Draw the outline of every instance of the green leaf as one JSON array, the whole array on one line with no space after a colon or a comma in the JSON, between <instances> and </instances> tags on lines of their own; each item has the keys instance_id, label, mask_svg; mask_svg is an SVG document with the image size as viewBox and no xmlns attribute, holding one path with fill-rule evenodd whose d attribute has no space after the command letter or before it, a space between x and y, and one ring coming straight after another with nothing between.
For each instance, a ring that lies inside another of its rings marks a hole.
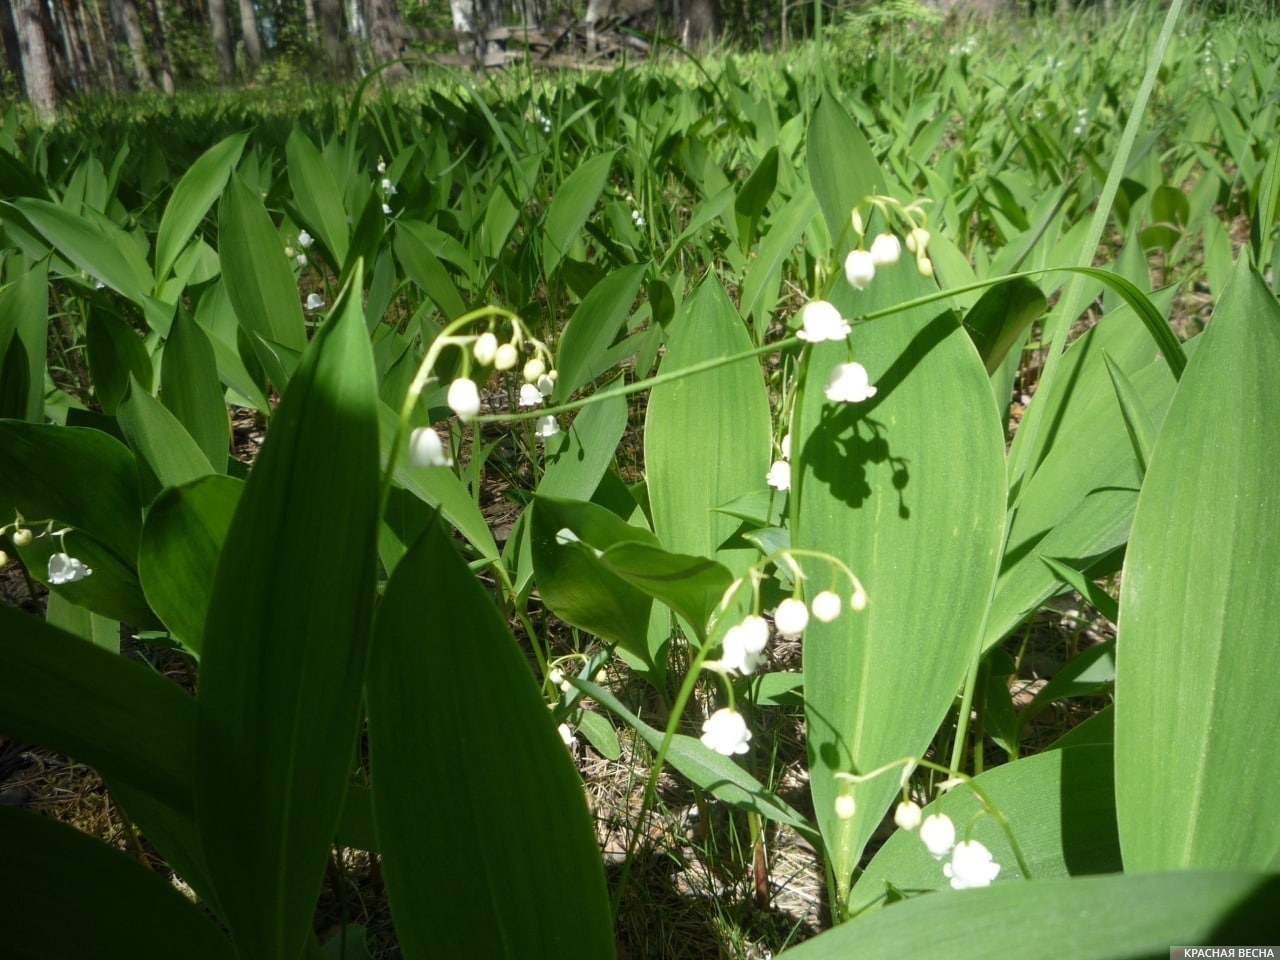
<instances>
[{"instance_id":1,"label":"green leaf","mask_svg":"<svg viewBox=\"0 0 1280 960\"><path fill-rule=\"evenodd\" d=\"M549 277L581 233L582 228L601 195L607 182L609 171L616 151L611 150L581 164L560 185L551 201L542 225L542 263L544 275Z\"/></svg>"},{"instance_id":2,"label":"green leaf","mask_svg":"<svg viewBox=\"0 0 1280 960\"><path fill-rule=\"evenodd\" d=\"M1150 457L1150 451L1156 433L1156 429L1139 393L1122 369L1104 351L1103 356L1122 414L1137 465L1140 477L1144 476Z\"/></svg>"},{"instance_id":3,"label":"green leaf","mask_svg":"<svg viewBox=\"0 0 1280 960\"><path fill-rule=\"evenodd\" d=\"M50 555L62 549L85 562L95 573L79 581L54 587L74 602L103 615L142 628L156 623L137 582L135 566L142 513L135 460L121 442L97 429L0 421L0 503L34 521L53 520L56 529L73 528L63 539L40 537L19 551L28 569L42 581ZM93 483L84 483L82 477L93 477Z\"/></svg>"},{"instance_id":4,"label":"green leaf","mask_svg":"<svg viewBox=\"0 0 1280 960\"><path fill-rule=\"evenodd\" d=\"M271 358L261 355L258 337L300 353L306 346L306 333L300 295L281 240L261 201L238 176L233 175L219 206L219 258L227 292L241 326L248 334L261 363L267 364ZM283 390L284 383L277 383L277 388Z\"/></svg>"},{"instance_id":5,"label":"green leaf","mask_svg":"<svg viewBox=\"0 0 1280 960\"><path fill-rule=\"evenodd\" d=\"M1280 771L1280 756L1268 747L1280 734L1280 715L1273 709L1273 678L1280 669L1280 650L1273 633L1280 606L1273 575L1280 564L1280 473L1280 384L1280 305L1242 256L1173 399L1158 438L1137 507L1122 582L1116 673L1117 803L1126 870L1270 865L1280 850L1280 818L1272 796Z\"/></svg>"},{"instance_id":6,"label":"green leaf","mask_svg":"<svg viewBox=\"0 0 1280 960\"><path fill-rule=\"evenodd\" d=\"M697 738L677 733L671 739L666 752L666 761L695 784L732 806L755 812L764 817L791 826L807 840L816 845L818 841L817 833L804 817L748 773L730 758L708 748ZM569 678L572 684L620 718L639 734L656 753L666 738L665 732L645 724L622 704L611 692L594 684L575 678Z\"/></svg>"},{"instance_id":7,"label":"green leaf","mask_svg":"<svg viewBox=\"0 0 1280 960\"><path fill-rule=\"evenodd\" d=\"M230 942L200 907L188 901L159 874L140 865L137 860L51 818L0 806L0 842L5 850L7 869L0 874L0 898L18 921L5 930L5 955L16 960L71 960L88 956L135 956L233 959L236 954Z\"/></svg>"},{"instance_id":8,"label":"green leaf","mask_svg":"<svg viewBox=\"0 0 1280 960\"><path fill-rule=\"evenodd\" d=\"M887 193L885 180L864 135L830 91L825 91L817 104L808 130L806 147L808 168L813 191L827 224L830 236L839 248L836 252L841 256L854 244L841 242L842 236L851 235L851 210L866 196Z\"/></svg>"},{"instance_id":9,"label":"green leaf","mask_svg":"<svg viewBox=\"0 0 1280 960\"><path fill-rule=\"evenodd\" d=\"M297 957L306 941L342 802L359 726L362 685L373 604L378 473L378 418L373 360L361 308L361 271L357 269L325 326L316 335L281 402L242 495L220 556L204 632L199 691L196 770L197 817L211 875L241 954L256 957Z\"/></svg>"},{"instance_id":10,"label":"green leaf","mask_svg":"<svg viewBox=\"0 0 1280 960\"><path fill-rule=\"evenodd\" d=\"M737 576L756 558L756 550L744 542L732 542L739 523L715 510L751 491L763 489L770 462L771 436L769 401L758 361L748 356L740 361L663 384L651 390L645 425L644 448L654 529L664 547L675 553L716 559ZM685 303L670 329L668 347L658 372L667 374L709 359L750 351L752 344L740 317L715 277L707 278Z\"/></svg>"},{"instance_id":11,"label":"green leaf","mask_svg":"<svg viewBox=\"0 0 1280 960\"><path fill-rule=\"evenodd\" d=\"M466 307L452 279L425 239L412 222L401 222L397 227L393 248L406 274L436 305L446 320L452 320L466 312Z\"/></svg>"},{"instance_id":12,"label":"green leaf","mask_svg":"<svg viewBox=\"0 0 1280 960\"><path fill-rule=\"evenodd\" d=\"M175 317L164 350L161 371L161 402L176 418L195 441L216 473L225 473L229 454L230 424L227 408L219 379L215 351L209 338L199 326L185 311L180 309Z\"/></svg>"},{"instance_id":13,"label":"green leaf","mask_svg":"<svg viewBox=\"0 0 1280 960\"><path fill-rule=\"evenodd\" d=\"M322 155L299 126L294 126L286 143L286 154L289 180L298 209L327 251L333 258L333 266L342 270L346 260L350 230L342 200L342 193Z\"/></svg>"},{"instance_id":14,"label":"green leaf","mask_svg":"<svg viewBox=\"0 0 1280 960\"><path fill-rule=\"evenodd\" d=\"M1274 938L1274 903L1280 896L1280 876L1262 873L1177 871L1173 872L1000 883L979 890L949 891L918 897L838 927L780 955L788 960L846 960L851 956L945 955L956 960L985 960L1008 950L1010 931L1007 925L992 922L993 917L1016 917L1020 927L1035 931L1036 940L1068 955L1103 960L1168 956L1170 944L1265 943Z\"/></svg>"},{"instance_id":15,"label":"green leaf","mask_svg":"<svg viewBox=\"0 0 1280 960\"><path fill-rule=\"evenodd\" d=\"M769 228L760 241L755 259L751 262L744 279L740 299L740 311L743 317L752 317L758 340L763 340L763 334L767 327L778 292L782 267L818 213L817 201L810 190L802 189L779 211L773 215Z\"/></svg>"},{"instance_id":16,"label":"green leaf","mask_svg":"<svg viewBox=\"0 0 1280 960\"><path fill-rule=\"evenodd\" d=\"M611 512L594 504L537 496L532 507L531 545L534 575L543 602L562 620L620 646L641 660L649 663L647 636L652 598L614 573L601 568L591 553L557 541L560 530L568 529L587 543L608 545L629 540L656 545L656 538L647 530L632 526Z\"/></svg>"},{"instance_id":17,"label":"green leaf","mask_svg":"<svg viewBox=\"0 0 1280 960\"><path fill-rule=\"evenodd\" d=\"M134 329L118 317L103 311L94 311L88 319L86 335L90 371L96 397L103 412L110 416L115 414L117 406L127 391L130 378L137 379L148 392L153 384L153 367L145 345Z\"/></svg>"},{"instance_id":18,"label":"green leaf","mask_svg":"<svg viewBox=\"0 0 1280 960\"><path fill-rule=\"evenodd\" d=\"M846 344L817 344L811 351L798 421L792 424L792 542L796 547L828 553L844 561L863 583L870 601L865 611L810 625L805 634L806 711L812 792L837 887L847 885L861 852L899 786L892 772L854 787L857 814L845 821L835 816L834 799L845 790L836 773L864 773L905 757L922 755L950 706L967 670L976 665L979 637L995 575L1004 522L1004 434L986 372L971 341L950 312L919 307L853 329L851 350L878 388L874 398L859 404L830 404L823 392L832 369L849 358ZM860 295L843 286L832 300L847 316L908 301L928 288L910 260L877 271L874 285ZM917 581L927 571L924 593L907 586Z\"/></svg>"},{"instance_id":19,"label":"green leaf","mask_svg":"<svg viewBox=\"0 0 1280 960\"><path fill-rule=\"evenodd\" d=\"M191 810L192 794L190 768L195 720L194 702L180 688L151 669L121 657L5 605L0 605L0 728L7 736L38 744L76 758L95 767L103 775L117 777L178 810Z\"/></svg>"},{"instance_id":20,"label":"green leaf","mask_svg":"<svg viewBox=\"0 0 1280 960\"><path fill-rule=\"evenodd\" d=\"M750 249L758 222L765 211L777 185L778 171L778 150L775 145L766 152L755 169L744 183L735 200L735 215L738 228L740 246L744 253Z\"/></svg>"},{"instance_id":21,"label":"green leaf","mask_svg":"<svg viewBox=\"0 0 1280 960\"><path fill-rule=\"evenodd\" d=\"M614 271L592 288L578 306L562 334L557 356L558 376L554 397L556 403L568 399L576 390L607 369L603 362L609 348L621 333L649 267L648 263L638 263Z\"/></svg>"},{"instance_id":22,"label":"green leaf","mask_svg":"<svg viewBox=\"0 0 1280 960\"><path fill-rule=\"evenodd\" d=\"M222 476L205 476L186 485L165 490L151 504L143 527L138 556L139 579L148 601L169 630L184 646L198 655L203 647L204 626L220 553L243 487L242 481Z\"/></svg>"},{"instance_id":23,"label":"green leaf","mask_svg":"<svg viewBox=\"0 0 1280 960\"><path fill-rule=\"evenodd\" d=\"M580 411L566 431L546 442L545 470L536 491L539 495L588 501L596 490L612 461L627 425L628 413L626 398L621 394L608 396L609 389L621 383L616 377L600 388L601 399Z\"/></svg>"},{"instance_id":24,"label":"green leaf","mask_svg":"<svg viewBox=\"0 0 1280 960\"><path fill-rule=\"evenodd\" d=\"M43 383L48 335L48 309L49 297L47 261L42 260L0 290L0 349L4 349L4 392L9 404L3 411L4 416L36 423L43 421ZM25 377L8 365L25 359ZM19 378L25 379L25 388L19 389ZM14 267L13 261L8 261L7 268L12 271Z\"/></svg>"},{"instance_id":25,"label":"green leaf","mask_svg":"<svg viewBox=\"0 0 1280 960\"><path fill-rule=\"evenodd\" d=\"M176 418L134 379L118 408L118 418L121 429L134 451L138 464L144 497L149 500L164 487L176 486L213 472L212 467L200 449Z\"/></svg>"},{"instance_id":26,"label":"green leaf","mask_svg":"<svg viewBox=\"0 0 1280 960\"><path fill-rule=\"evenodd\" d=\"M1121 862L1115 817L1111 746L1101 745L1049 751L988 770L973 780L1007 821L1033 879L1040 879L1120 872ZM940 862L928 853L917 832L896 830L871 860L853 888L849 912L855 916L882 905L889 887L917 892L945 889L949 884ZM969 838L983 843L1002 867L996 883L1025 880L1006 834L995 817L984 815L974 820ZM961 831L983 807L973 791L962 783L924 808L923 815L946 814Z\"/></svg>"},{"instance_id":27,"label":"green leaf","mask_svg":"<svg viewBox=\"0 0 1280 960\"><path fill-rule=\"evenodd\" d=\"M175 187L163 214L156 239L155 270L154 280L157 289L167 277L176 259L198 228L205 215L221 194L248 138L248 132L242 132L226 138L204 152L187 170Z\"/></svg>"},{"instance_id":28,"label":"green leaf","mask_svg":"<svg viewBox=\"0 0 1280 960\"><path fill-rule=\"evenodd\" d=\"M1031 322L1043 313L1046 305L1045 296L1037 285L1023 278L1015 278L987 289L965 316L964 326L975 344L989 374L993 374L1002 364L1010 349L1021 340L1022 335Z\"/></svg>"},{"instance_id":29,"label":"green leaf","mask_svg":"<svg viewBox=\"0 0 1280 960\"><path fill-rule=\"evenodd\" d=\"M455 552L440 524L434 522L398 565L380 606L368 684L370 758L375 820L393 917L406 956L609 958L614 955L613 934L601 860L579 780L520 649L485 592ZM424 610L432 628L423 634Z\"/></svg>"}]
</instances>

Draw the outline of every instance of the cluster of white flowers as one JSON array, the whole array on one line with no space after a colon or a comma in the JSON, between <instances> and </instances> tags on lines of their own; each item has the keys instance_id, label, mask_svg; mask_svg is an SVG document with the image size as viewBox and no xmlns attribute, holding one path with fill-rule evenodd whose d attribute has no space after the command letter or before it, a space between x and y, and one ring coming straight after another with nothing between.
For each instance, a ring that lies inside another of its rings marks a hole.
<instances>
[{"instance_id":1,"label":"cluster of white flowers","mask_svg":"<svg viewBox=\"0 0 1280 960\"><path fill-rule=\"evenodd\" d=\"M552 124L550 119L544 114L540 108L535 108L536 121L543 130L544 134L550 134L552 130Z\"/></svg>"},{"instance_id":2,"label":"cluster of white flowers","mask_svg":"<svg viewBox=\"0 0 1280 960\"><path fill-rule=\"evenodd\" d=\"M636 228L641 229L645 227L647 222L639 209L635 209L633 208L631 212L631 218Z\"/></svg>"},{"instance_id":3,"label":"cluster of white flowers","mask_svg":"<svg viewBox=\"0 0 1280 960\"><path fill-rule=\"evenodd\" d=\"M381 178L377 184L383 198L382 209L384 215L388 216L392 215L392 208L390 204L390 199L395 196L398 192L396 185L391 179L385 176L386 170L386 164L380 159L378 166L378 172Z\"/></svg>"},{"instance_id":4,"label":"cluster of white flowers","mask_svg":"<svg viewBox=\"0 0 1280 960\"><path fill-rule=\"evenodd\" d=\"M949 51L949 55L953 57L964 56L970 56L978 49L978 41L976 36L970 35L962 45L953 45Z\"/></svg>"},{"instance_id":5,"label":"cluster of white flowers","mask_svg":"<svg viewBox=\"0 0 1280 960\"><path fill-rule=\"evenodd\" d=\"M959 890L989 886L1002 869L988 849L978 840L966 840L957 844L955 826L946 814L934 814L922 819L922 811L918 805L909 800L898 804L894 818L898 826L909 831L919 827L921 840L930 854L938 861L951 855L951 861L943 865L943 872L953 889Z\"/></svg>"},{"instance_id":6,"label":"cluster of white flowers","mask_svg":"<svg viewBox=\"0 0 1280 960\"><path fill-rule=\"evenodd\" d=\"M782 458L773 462L766 476L767 485L781 491L790 491L791 472L789 460L790 454L790 434L786 434L780 443Z\"/></svg>"},{"instance_id":7,"label":"cluster of white flowers","mask_svg":"<svg viewBox=\"0 0 1280 960\"><path fill-rule=\"evenodd\" d=\"M1076 120L1072 132L1074 135L1079 136L1083 134L1087 128L1089 120L1089 112L1087 108L1079 108L1076 112Z\"/></svg>"},{"instance_id":8,"label":"cluster of white flowers","mask_svg":"<svg viewBox=\"0 0 1280 960\"><path fill-rule=\"evenodd\" d=\"M848 254L844 263L846 279L855 290L865 290L874 278L877 268L892 265L900 259L902 242L892 233L881 233L874 238L869 249L855 249Z\"/></svg>"}]
</instances>

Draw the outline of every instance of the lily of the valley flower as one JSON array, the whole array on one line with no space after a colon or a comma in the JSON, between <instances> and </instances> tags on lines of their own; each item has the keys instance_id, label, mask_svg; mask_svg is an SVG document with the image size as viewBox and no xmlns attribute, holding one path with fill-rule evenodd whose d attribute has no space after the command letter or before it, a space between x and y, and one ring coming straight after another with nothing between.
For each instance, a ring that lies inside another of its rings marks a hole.
<instances>
[{"instance_id":1,"label":"lily of the valley flower","mask_svg":"<svg viewBox=\"0 0 1280 960\"><path fill-rule=\"evenodd\" d=\"M478 337L473 346L473 355L477 363L483 366L487 366L494 363L499 347L496 336L491 332L486 331Z\"/></svg>"},{"instance_id":2,"label":"lily of the valley flower","mask_svg":"<svg viewBox=\"0 0 1280 960\"><path fill-rule=\"evenodd\" d=\"M922 812L920 806L913 801L909 800L899 803L895 810L894 819L897 826L906 831L912 831L921 824Z\"/></svg>"},{"instance_id":3,"label":"lily of the valley flower","mask_svg":"<svg viewBox=\"0 0 1280 960\"><path fill-rule=\"evenodd\" d=\"M535 407L541 405L543 397L535 384L526 383L521 386L519 393L518 405L521 407Z\"/></svg>"},{"instance_id":4,"label":"lily of the valley flower","mask_svg":"<svg viewBox=\"0 0 1280 960\"><path fill-rule=\"evenodd\" d=\"M827 301L815 300L805 305L801 312L802 329L796 333L799 339L811 342L819 342L827 340L842 340L848 337L851 331L851 326L841 315L838 309Z\"/></svg>"},{"instance_id":5,"label":"lily of the valley flower","mask_svg":"<svg viewBox=\"0 0 1280 960\"><path fill-rule=\"evenodd\" d=\"M535 384L539 394L543 397L550 396L554 389L555 385L555 381L553 377L556 371L552 371L551 374L543 374L538 377Z\"/></svg>"},{"instance_id":6,"label":"lily of the valley flower","mask_svg":"<svg viewBox=\"0 0 1280 960\"><path fill-rule=\"evenodd\" d=\"M535 383L546 371L545 365L539 357L533 357L525 365L523 369L523 377L526 382Z\"/></svg>"},{"instance_id":7,"label":"lily of the valley flower","mask_svg":"<svg viewBox=\"0 0 1280 960\"><path fill-rule=\"evenodd\" d=\"M477 386L472 380L465 378L458 378L451 383L447 395L447 404L461 420L465 423L480 412L480 400Z\"/></svg>"},{"instance_id":8,"label":"lily of the valley flower","mask_svg":"<svg viewBox=\"0 0 1280 960\"><path fill-rule=\"evenodd\" d=\"M838 365L834 368L824 389L827 399L833 402L861 402L875 395L876 387L870 385L869 377L865 368L856 361Z\"/></svg>"},{"instance_id":9,"label":"lily of the valley flower","mask_svg":"<svg viewBox=\"0 0 1280 960\"><path fill-rule=\"evenodd\" d=\"M566 747L572 748L575 741L574 733L568 724L563 723L558 726L558 731Z\"/></svg>"},{"instance_id":10,"label":"lily of the valley flower","mask_svg":"<svg viewBox=\"0 0 1280 960\"><path fill-rule=\"evenodd\" d=\"M875 264L871 252L862 250L854 250L849 253L845 261L845 273L847 281L857 290L864 290L874 278L875 272Z\"/></svg>"},{"instance_id":11,"label":"lily of the valley flower","mask_svg":"<svg viewBox=\"0 0 1280 960\"><path fill-rule=\"evenodd\" d=\"M856 814L856 803L854 797L850 794L841 794L836 797L834 804L836 816L842 820L849 820Z\"/></svg>"},{"instance_id":12,"label":"lily of the valley flower","mask_svg":"<svg viewBox=\"0 0 1280 960\"><path fill-rule=\"evenodd\" d=\"M1002 869L999 864L994 862L991 852L979 841L964 841L956 845L952 853L952 861L943 866L944 875L948 878L953 889L958 890L989 886Z\"/></svg>"},{"instance_id":13,"label":"lily of the valley flower","mask_svg":"<svg viewBox=\"0 0 1280 960\"><path fill-rule=\"evenodd\" d=\"M930 854L936 859L941 859L949 853L955 844L955 827L950 818L944 814L934 814L924 819L920 827L920 837Z\"/></svg>"},{"instance_id":14,"label":"lily of the valley flower","mask_svg":"<svg viewBox=\"0 0 1280 960\"><path fill-rule=\"evenodd\" d=\"M885 233L875 237L869 251L873 264L877 267L892 265L898 261L901 251L901 245L896 235Z\"/></svg>"},{"instance_id":15,"label":"lily of the valley flower","mask_svg":"<svg viewBox=\"0 0 1280 960\"><path fill-rule=\"evenodd\" d=\"M790 464L784 460L773 462L766 476L766 484L780 491L789 491L791 479Z\"/></svg>"},{"instance_id":16,"label":"lily of the valley flower","mask_svg":"<svg viewBox=\"0 0 1280 960\"><path fill-rule=\"evenodd\" d=\"M813 599L811 605L813 616L822 623L829 623L835 620L839 615L842 604L840 596L832 591L819 592Z\"/></svg>"},{"instance_id":17,"label":"lily of the valley flower","mask_svg":"<svg viewBox=\"0 0 1280 960\"><path fill-rule=\"evenodd\" d=\"M703 663L707 668L722 672L732 672L744 676L750 675L767 661L764 652L769 636L768 623L762 617L751 615L728 630L722 642L723 654L719 661Z\"/></svg>"},{"instance_id":18,"label":"lily of the valley flower","mask_svg":"<svg viewBox=\"0 0 1280 960\"><path fill-rule=\"evenodd\" d=\"M798 638L803 632L808 623L809 617L809 610L802 601L793 597L785 599L779 604L774 614L774 622L779 634L790 639Z\"/></svg>"},{"instance_id":19,"label":"lily of the valley flower","mask_svg":"<svg viewBox=\"0 0 1280 960\"><path fill-rule=\"evenodd\" d=\"M93 570L85 565L82 561L65 553L56 553L50 556L48 563L48 580L50 584L58 585L78 581L92 574Z\"/></svg>"},{"instance_id":20,"label":"lily of the valley flower","mask_svg":"<svg viewBox=\"0 0 1280 960\"><path fill-rule=\"evenodd\" d=\"M431 467L443 466L447 467L452 465L453 461L448 455L441 438L433 427L418 427L411 432L409 443L409 465Z\"/></svg>"},{"instance_id":21,"label":"lily of the valley flower","mask_svg":"<svg viewBox=\"0 0 1280 960\"><path fill-rule=\"evenodd\" d=\"M537 420L535 430L536 436L545 440L561 432L558 422L554 416L548 415Z\"/></svg>"},{"instance_id":22,"label":"lily of the valley flower","mask_svg":"<svg viewBox=\"0 0 1280 960\"><path fill-rule=\"evenodd\" d=\"M304 229L299 232L298 239L298 243L302 248L307 249L311 247L314 241L312 236Z\"/></svg>"},{"instance_id":23,"label":"lily of the valley flower","mask_svg":"<svg viewBox=\"0 0 1280 960\"><path fill-rule=\"evenodd\" d=\"M749 748L748 744L752 736L742 715L725 707L714 712L703 724L701 741L704 745L720 754L727 756L746 753Z\"/></svg>"},{"instance_id":24,"label":"lily of the valley flower","mask_svg":"<svg viewBox=\"0 0 1280 960\"><path fill-rule=\"evenodd\" d=\"M503 343L498 346L494 359L494 365L497 370L502 371L506 371L511 369L517 364L519 356L517 349L512 343Z\"/></svg>"},{"instance_id":25,"label":"lily of the valley flower","mask_svg":"<svg viewBox=\"0 0 1280 960\"><path fill-rule=\"evenodd\" d=\"M308 294L303 307L309 312L314 312L320 310L325 306L325 302L320 294L314 292Z\"/></svg>"}]
</instances>

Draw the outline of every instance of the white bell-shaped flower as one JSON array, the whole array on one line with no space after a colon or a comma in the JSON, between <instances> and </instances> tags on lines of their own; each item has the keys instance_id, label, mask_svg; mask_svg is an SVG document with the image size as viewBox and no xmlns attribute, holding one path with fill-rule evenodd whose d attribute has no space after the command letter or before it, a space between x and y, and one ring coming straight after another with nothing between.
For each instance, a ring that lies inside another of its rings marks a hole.
<instances>
[{"instance_id":1,"label":"white bell-shaped flower","mask_svg":"<svg viewBox=\"0 0 1280 960\"><path fill-rule=\"evenodd\" d=\"M922 818L922 809L914 801L908 800L899 803L895 809L894 820L897 826L906 831L911 831L920 826Z\"/></svg>"},{"instance_id":2,"label":"white bell-shaped flower","mask_svg":"<svg viewBox=\"0 0 1280 960\"><path fill-rule=\"evenodd\" d=\"M871 252L862 250L853 250L847 256L845 262L845 273L847 281L857 290L864 290L874 278L875 272L875 264Z\"/></svg>"},{"instance_id":3,"label":"white bell-shaped flower","mask_svg":"<svg viewBox=\"0 0 1280 960\"><path fill-rule=\"evenodd\" d=\"M544 440L556 435L561 432L558 422L554 416L548 415L537 420L535 428L535 432L536 436Z\"/></svg>"},{"instance_id":4,"label":"white bell-shaped flower","mask_svg":"<svg viewBox=\"0 0 1280 960\"><path fill-rule=\"evenodd\" d=\"M832 591L827 590L819 593L814 597L811 603L811 608L814 618L823 623L829 623L835 620L839 615L842 604L840 596Z\"/></svg>"},{"instance_id":5,"label":"white bell-shaped flower","mask_svg":"<svg viewBox=\"0 0 1280 960\"><path fill-rule=\"evenodd\" d=\"M521 386L519 393L518 405L521 407L535 407L541 405L543 396L534 384L526 383Z\"/></svg>"},{"instance_id":6,"label":"white bell-shaped flower","mask_svg":"<svg viewBox=\"0 0 1280 960\"><path fill-rule=\"evenodd\" d=\"M465 423L480 412L480 399L477 386L474 381L467 378L458 378L451 383L447 393L447 403L451 410Z\"/></svg>"},{"instance_id":7,"label":"white bell-shaped flower","mask_svg":"<svg viewBox=\"0 0 1280 960\"><path fill-rule=\"evenodd\" d=\"M790 490L791 476L790 464L784 460L773 462L766 476L766 484L780 491L786 491Z\"/></svg>"},{"instance_id":8,"label":"white bell-shaped flower","mask_svg":"<svg viewBox=\"0 0 1280 960\"><path fill-rule=\"evenodd\" d=\"M811 342L819 342L827 340L842 340L848 337L851 331L851 326L841 315L838 309L827 301L815 300L806 304L800 314L802 329L797 332L797 338Z\"/></svg>"},{"instance_id":9,"label":"white bell-shaped flower","mask_svg":"<svg viewBox=\"0 0 1280 960\"><path fill-rule=\"evenodd\" d=\"M747 753L752 735L748 729L744 718L737 712L723 707L714 713L703 723L701 742L709 748L725 756Z\"/></svg>"},{"instance_id":10,"label":"white bell-shaped flower","mask_svg":"<svg viewBox=\"0 0 1280 960\"><path fill-rule=\"evenodd\" d=\"M923 820L920 827L920 837L930 854L936 859L941 859L949 853L955 844L955 827L950 818L944 814L933 814Z\"/></svg>"},{"instance_id":11,"label":"white bell-shaped flower","mask_svg":"<svg viewBox=\"0 0 1280 960\"><path fill-rule=\"evenodd\" d=\"M78 581L92 574L93 570L78 559L61 552L50 556L48 563L48 582L57 585Z\"/></svg>"},{"instance_id":12,"label":"white bell-shaped flower","mask_svg":"<svg viewBox=\"0 0 1280 960\"><path fill-rule=\"evenodd\" d=\"M409 443L409 461L411 466L432 467L451 466L453 462L447 452L440 436L433 427L418 427L411 432Z\"/></svg>"},{"instance_id":13,"label":"white bell-shaped flower","mask_svg":"<svg viewBox=\"0 0 1280 960\"><path fill-rule=\"evenodd\" d=\"M496 336L491 332L486 331L478 337L473 346L473 355L477 363L484 367L493 364L496 358L499 347Z\"/></svg>"},{"instance_id":14,"label":"white bell-shaped flower","mask_svg":"<svg viewBox=\"0 0 1280 960\"><path fill-rule=\"evenodd\" d=\"M977 841L965 841L956 845L953 851L951 862L944 865L944 875L948 878L953 889L960 890L989 886L1002 869L999 864L994 862L992 854L984 845Z\"/></svg>"},{"instance_id":15,"label":"white bell-shaped flower","mask_svg":"<svg viewBox=\"0 0 1280 960\"><path fill-rule=\"evenodd\" d=\"M808 623L809 617L809 610L801 600L794 598L787 598L780 603L775 611L774 622L779 634L790 639L798 638L803 632Z\"/></svg>"},{"instance_id":16,"label":"white bell-shaped flower","mask_svg":"<svg viewBox=\"0 0 1280 960\"><path fill-rule=\"evenodd\" d=\"M856 361L837 365L833 370L824 389L825 396L832 402L861 402L875 395L877 389L870 384L866 369Z\"/></svg>"},{"instance_id":17,"label":"white bell-shaped flower","mask_svg":"<svg viewBox=\"0 0 1280 960\"><path fill-rule=\"evenodd\" d=\"M877 267L892 265L899 260L901 252L901 243L895 235L888 233L884 233L876 236L872 243L869 251L873 264Z\"/></svg>"}]
</instances>

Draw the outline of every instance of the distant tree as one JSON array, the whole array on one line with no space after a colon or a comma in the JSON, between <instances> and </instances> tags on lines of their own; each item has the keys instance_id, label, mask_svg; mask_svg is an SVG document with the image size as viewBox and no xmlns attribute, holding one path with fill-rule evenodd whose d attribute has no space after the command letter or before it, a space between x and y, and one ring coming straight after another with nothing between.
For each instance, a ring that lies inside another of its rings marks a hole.
<instances>
[{"instance_id":1,"label":"distant tree","mask_svg":"<svg viewBox=\"0 0 1280 960\"><path fill-rule=\"evenodd\" d=\"M238 0L239 11L240 15L241 39L244 47L246 68L251 76L257 72L263 62L262 49L257 20L253 0Z\"/></svg>"},{"instance_id":2,"label":"distant tree","mask_svg":"<svg viewBox=\"0 0 1280 960\"><path fill-rule=\"evenodd\" d=\"M38 0L11 0L15 30L18 41L23 80L29 101L38 116L43 119L50 119L56 110L57 99L47 37Z\"/></svg>"},{"instance_id":3,"label":"distant tree","mask_svg":"<svg viewBox=\"0 0 1280 960\"><path fill-rule=\"evenodd\" d=\"M376 64L383 64L397 59L401 54L401 43L406 34L395 0L360 0L361 12L367 28L373 57ZM402 79L408 75L407 68L401 63L395 63L382 74L389 80Z\"/></svg>"},{"instance_id":4,"label":"distant tree","mask_svg":"<svg viewBox=\"0 0 1280 960\"><path fill-rule=\"evenodd\" d=\"M331 75L336 76L345 76L351 69L350 51L346 38L347 34L342 0L318 0L318 14L320 38L326 64Z\"/></svg>"},{"instance_id":5,"label":"distant tree","mask_svg":"<svg viewBox=\"0 0 1280 960\"><path fill-rule=\"evenodd\" d=\"M111 18L117 29L123 34L129 57L129 67L139 88L145 90L153 90L155 85L147 65L146 43L137 8L133 0L110 0L110 8Z\"/></svg>"},{"instance_id":6,"label":"distant tree","mask_svg":"<svg viewBox=\"0 0 1280 960\"><path fill-rule=\"evenodd\" d=\"M152 47L154 54L157 73L161 88L166 95L173 96L175 88L168 49L167 38L169 33L161 0L151 0L152 11L155 21L155 28L152 33Z\"/></svg>"},{"instance_id":7,"label":"distant tree","mask_svg":"<svg viewBox=\"0 0 1280 960\"><path fill-rule=\"evenodd\" d=\"M208 16L219 80L223 83L228 83L234 78L235 68L232 42L225 0L208 0Z\"/></svg>"},{"instance_id":8,"label":"distant tree","mask_svg":"<svg viewBox=\"0 0 1280 960\"><path fill-rule=\"evenodd\" d=\"M719 39L721 32L721 13L719 0L678 0L676 11L677 24L681 43L687 47L695 48Z\"/></svg>"}]
</instances>

